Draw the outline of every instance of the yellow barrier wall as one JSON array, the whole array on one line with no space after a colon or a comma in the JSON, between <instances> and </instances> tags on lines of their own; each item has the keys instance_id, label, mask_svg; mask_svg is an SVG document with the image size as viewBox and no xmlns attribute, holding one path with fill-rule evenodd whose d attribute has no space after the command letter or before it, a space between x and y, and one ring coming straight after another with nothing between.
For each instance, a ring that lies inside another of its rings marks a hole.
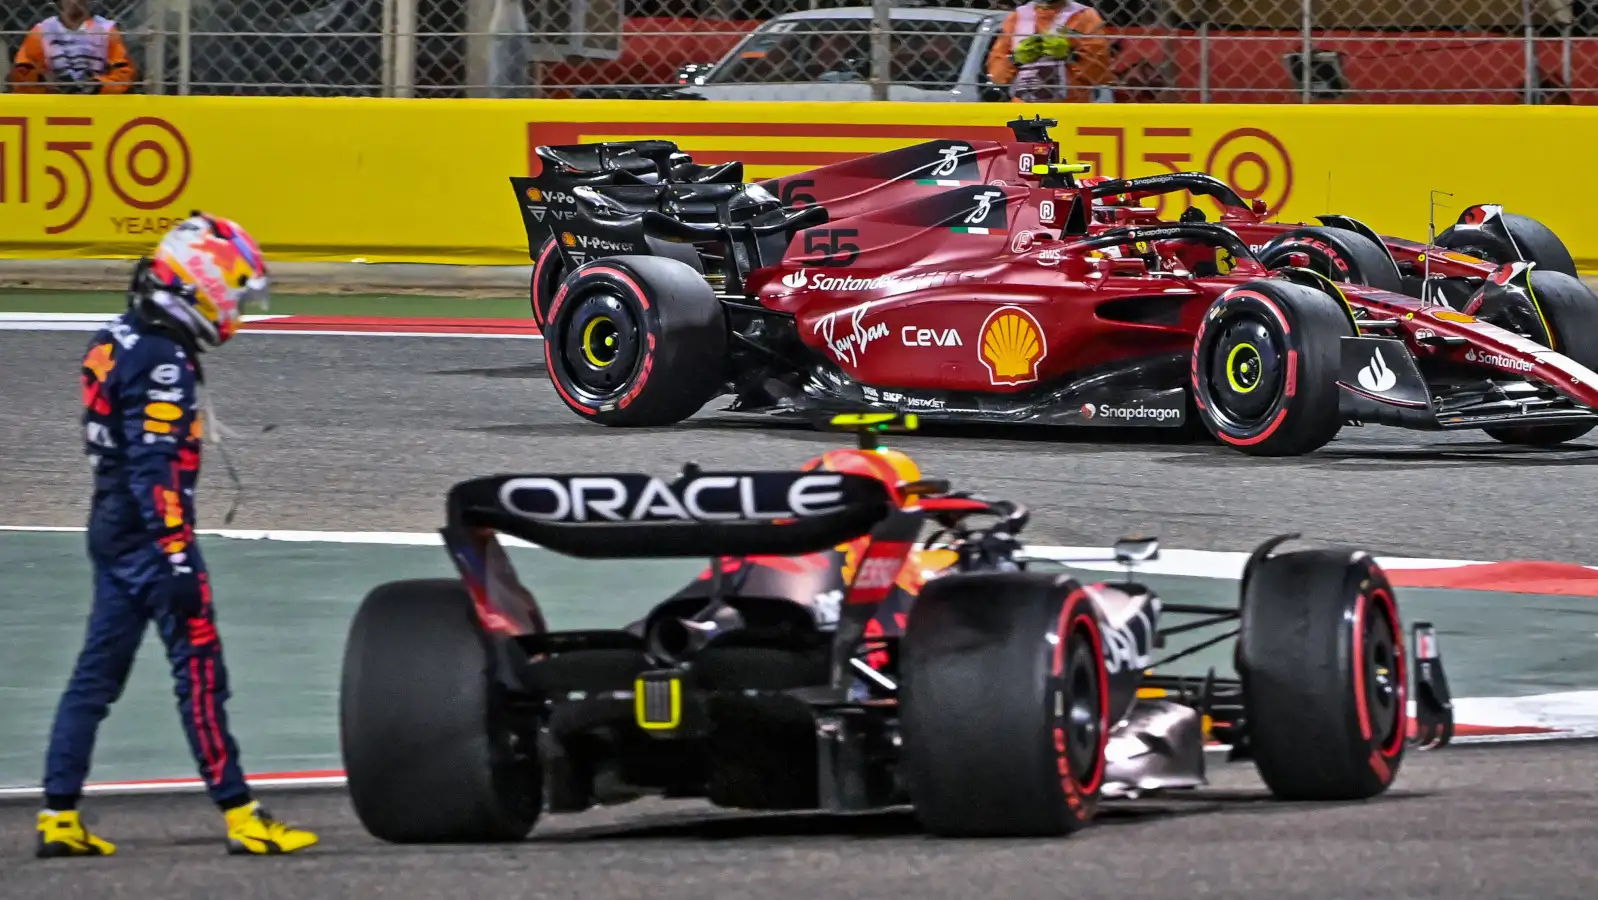
<instances>
[{"instance_id":1,"label":"yellow barrier wall","mask_svg":"<svg viewBox=\"0 0 1598 900\"><path fill-rule=\"evenodd\" d=\"M1430 190L1452 192L1437 217L1441 229L1470 203L1495 202L1544 221L1564 238L1582 268L1598 268L1598 226L1586 207L1598 181L1582 150L1598 144L1598 107L1205 106L1177 105L848 104L675 102L0 96L0 256L38 258L131 256L145 251L167 223L197 207L241 220L278 260L525 264L528 258L520 219L505 177L530 173L532 145L614 139L670 137L703 162L745 159L751 178L769 177L932 138L1005 139L1004 121L1020 114L1054 117L1069 160L1093 162L1101 175L1130 176L1197 168L1228 181L1247 197L1261 196L1289 222L1332 211L1361 218L1379 232L1424 240Z\"/></svg>"}]
</instances>

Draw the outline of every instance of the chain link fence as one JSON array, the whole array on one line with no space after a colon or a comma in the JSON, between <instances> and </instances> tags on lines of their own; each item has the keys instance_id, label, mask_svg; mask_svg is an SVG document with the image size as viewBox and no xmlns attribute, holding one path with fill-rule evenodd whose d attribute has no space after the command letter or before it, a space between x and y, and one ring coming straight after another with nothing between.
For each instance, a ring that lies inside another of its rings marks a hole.
<instances>
[{"instance_id":1,"label":"chain link fence","mask_svg":"<svg viewBox=\"0 0 1598 900\"><path fill-rule=\"evenodd\" d=\"M1005 101L1010 91L990 77L989 55L996 40L1004 51L1008 0L827 0L90 0L94 12L119 22L146 93L214 95L330 95L428 97L591 97L674 99ZM1390 103L1598 103L1598 0L1088 0L1105 24L1109 72L1096 99L1119 102ZM5 0L0 5L0 48L11 59L30 26L55 12L54 0Z\"/></svg>"}]
</instances>

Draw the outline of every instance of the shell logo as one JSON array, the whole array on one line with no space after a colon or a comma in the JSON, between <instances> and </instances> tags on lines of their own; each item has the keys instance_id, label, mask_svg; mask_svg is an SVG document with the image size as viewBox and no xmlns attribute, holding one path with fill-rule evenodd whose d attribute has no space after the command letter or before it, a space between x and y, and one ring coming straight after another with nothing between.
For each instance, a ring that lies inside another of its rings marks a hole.
<instances>
[{"instance_id":1,"label":"shell logo","mask_svg":"<svg viewBox=\"0 0 1598 900\"><path fill-rule=\"evenodd\" d=\"M570 233L562 233L562 242L566 247L571 248L575 247L577 244L575 237Z\"/></svg>"},{"instance_id":2,"label":"shell logo","mask_svg":"<svg viewBox=\"0 0 1598 900\"><path fill-rule=\"evenodd\" d=\"M990 373L990 382L995 385L1017 385L1035 382L1039 379L1038 367L1047 354L1047 345L1040 325L1030 312L1015 306L1005 306L994 310L984 323L980 345L981 360Z\"/></svg>"},{"instance_id":3,"label":"shell logo","mask_svg":"<svg viewBox=\"0 0 1598 900\"><path fill-rule=\"evenodd\" d=\"M1451 310L1431 310L1430 315L1434 318L1441 320L1463 324L1468 324L1476 321L1475 317Z\"/></svg>"},{"instance_id":4,"label":"shell logo","mask_svg":"<svg viewBox=\"0 0 1598 900\"><path fill-rule=\"evenodd\" d=\"M538 188L534 187L530 187L525 192L527 199L534 202L541 202L543 199L543 192Z\"/></svg>"}]
</instances>

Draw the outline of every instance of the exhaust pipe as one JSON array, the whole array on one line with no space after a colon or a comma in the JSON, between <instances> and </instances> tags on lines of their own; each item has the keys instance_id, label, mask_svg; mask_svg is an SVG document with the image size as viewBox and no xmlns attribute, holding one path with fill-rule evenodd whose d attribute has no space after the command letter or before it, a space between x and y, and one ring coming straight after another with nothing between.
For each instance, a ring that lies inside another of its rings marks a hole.
<instances>
[{"instance_id":1,"label":"exhaust pipe","mask_svg":"<svg viewBox=\"0 0 1598 900\"><path fill-rule=\"evenodd\" d=\"M651 627L647 643L649 654L666 662L679 662L695 654L721 635L741 629L744 623L742 617L735 609L719 604L692 617L665 617Z\"/></svg>"}]
</instances>

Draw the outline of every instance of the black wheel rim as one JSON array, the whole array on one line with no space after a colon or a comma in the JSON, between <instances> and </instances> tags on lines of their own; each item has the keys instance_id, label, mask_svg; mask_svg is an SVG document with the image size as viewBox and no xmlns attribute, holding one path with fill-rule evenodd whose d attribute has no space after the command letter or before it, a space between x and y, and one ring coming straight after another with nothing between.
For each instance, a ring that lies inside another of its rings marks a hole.
<instances>
[{"instance_id":1,"label":"black wheel rim","mask_svg":"<svg viewBox=\"0 0 1598 900\"><path fill-rule=\"evenodd\" d=\"M1401 675L1395 642L1395 630L1382 606L1372 603L1371 614L1365 618L1363 641L1364 655L1360 663L1364 668L1365 699L1370 718L1372 740L1377 746L1384 747L1392 744L1395 730L1403 726L1406 711L1399 709L1402 694Z\"/></svg>"},{"instance_id":2,"label":"black wheel rim","mask_svg":"<svg viewBox=\"0 0 1598 900\"><path fill-rule=\"evenodd\" d=\"M642 357L644 335L632 306L617 289L607 284L599 284L572 299L570 312L562 314L558 337L561 349L559 359L571 387L589 401L602 401L624 390L632 380Z\"/></svg>"},{"instance_id":3,"label":"black wheel rim","mask_svg":"<svg viewBox=\"0 0 1598 900\"><path fill-rule=\"evenodd\" d=\"M1261 316L1246 312L1240 312L1218 322L1218 334L1206 353L1207 379L1212 411L1223 424L1238 430L1248 430L1264 423L1278 404L1285 377L1285 354L1275 327Z\"/></svg>"},{"instance_id":4,"label":"black wheel rim","mask_svg":"<svg viewBox=\"0 0 1598 900\"><path fill-rule=\"evenodd\" d=\"M1103 738L1104 711L1101 706L1100 674L1096 655L1087 637L1078 631L1071 636L1069 661L1064 680L1063 725L1067 760L1072 774L1079 784L1090 780L1096 768Z\"/></svg>"}]
</instances>

